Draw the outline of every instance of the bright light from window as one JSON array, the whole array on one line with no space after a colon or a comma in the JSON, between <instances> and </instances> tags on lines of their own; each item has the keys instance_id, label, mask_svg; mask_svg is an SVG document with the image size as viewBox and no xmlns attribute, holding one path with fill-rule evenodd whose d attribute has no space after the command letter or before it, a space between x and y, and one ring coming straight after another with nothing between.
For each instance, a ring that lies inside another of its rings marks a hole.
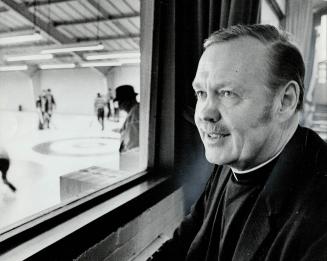
<instances>
[{"instance_id":1,"label":"bright light from window","mask_svg":"<svg viewBox=\"0 0 327 261\"><path fill-rule=\"evenodd\" d=\"M54 48L51 48L44 50L41 51L42 54L59 53L63 53L79 51L89 51L100 50L104 49L104 47L101 43L98 43L94 44L76 44L66 45Z\"/></svg>"},{"instance_id":2,"label":"bright light from window","mask_svg":"<svg viewBox=\"0 0 327 261\"><path fill-rule=\"evenodd\" d=\"M53 55L51 54L34 54L32 55L25 55L13 56L9 56L5 57L5 60L10 62L15 61L20 61L37 60L43 60L52 59L53 57Z\"/></svg>"},{"instance_id":3,"label":"bright light from window","mask_svg":"<svg viewBox=\"0 0 327 261\"><path fill-rule=\"evenodd\" d=\"M49 69L65 69L74 68L77 66L73 63L63 63L59 64L41 64L40 63L39 68L44 70Z\"/></svg>"},{"instance_id":4,"label":"bright light from window","mask_svg":"<svg viewBox=\"0 0 327 261\"><path fill-rule=\"evenodd\" d=\"M38 41L43 39L43 38L40 33L32 33L34 34L17 35L4 37L0 37L0 45L18 44L20 43L27 42Z\"/></svg>"},{"instance_id":5,"label":"bright light from window","mask_svg":"<svg viewBox=\"0 0 327 261\"><path fill-rule=\"evenodd\" d=\"M114 66L121 66L122 64L121 62L115 61L106 61L104 62L88 62L80 63L80 66L83 67L97 67Z\"/></svg>"},{"instance_id":6,"label":"bright light from window","mask_svg":"<svg viewBox=\"0 0 327 261\"><path fill-rule=\"evenodd\" d=\"M115 52L107 53L93 54L89 54L85 55L85 58L88 60L93 60L110 59L114 59L133 58L140 58L140 52L136 51L125 51L123 52Z\"/></svg>"},{"instance_id":7,"label":"bright light from window","mask_svg":"<svg viewBox=\"0 0 327 261\"><path fill-rule=\"evenodd\" d=\"M140 63L140 59L138 58L133 58L135 59L131 58L133 59L119 59L119 61L123 64L138 64Z\"/></svg>"},{"instance_id":8,"label":"bright light from window","mask_svg":"<svg viewBox=\"0 0 327 261\"><path fill-rule=\"evenodd\" d=\"M28 66L26 65L19 65L15 66L0 66L0 71L20 71L27 70L28 68Z\"/></svg>"}]
</instances>

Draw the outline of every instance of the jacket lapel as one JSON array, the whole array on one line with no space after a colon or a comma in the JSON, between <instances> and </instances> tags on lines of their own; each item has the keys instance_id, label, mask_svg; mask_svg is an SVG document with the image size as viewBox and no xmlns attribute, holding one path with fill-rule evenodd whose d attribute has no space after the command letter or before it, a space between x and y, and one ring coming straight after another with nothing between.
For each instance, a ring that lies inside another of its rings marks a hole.
<instances>
[{"instance_id":1,"label":"jacket lapel","mask_svg":"<svg viewBox=\"0 0 327 261\"><path fill-rule=\"evenodd\" d=\"M288 214L294 207L294 200L296 197L296 192L300 191L299 186L305 185L305 175L302 175L304 169L300 166L303 164L303 153L304 149L303 136L305 131L300 127L299 127L292 138L281 153L275 166L259 196L247 220L235 250L233 260L240 260L245 261L252 260L262 244L269 234L275 230L275 225L271 228L271 224L281 223Z\"/></svg>"},{"instance_id":2,"label":"jacket lapel","mask_svg":"<svg viewBox=\"0 0 327 261\"><path fill-rule=\"evenodd\" d=\"M245 261L252 260L255 254L263 242L269 234L271 230L269 219L268 211L265 203L262 196L257 202L250 215L242 232L240 236L240 240L239 240L235 250L233 260L240 260Z\"/></svg>"}]
</instances>

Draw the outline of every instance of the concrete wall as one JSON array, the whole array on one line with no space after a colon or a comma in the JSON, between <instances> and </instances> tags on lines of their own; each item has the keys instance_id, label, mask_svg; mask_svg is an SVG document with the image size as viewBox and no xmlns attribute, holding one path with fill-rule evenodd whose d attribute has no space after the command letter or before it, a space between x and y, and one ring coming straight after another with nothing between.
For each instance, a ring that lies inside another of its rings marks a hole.
<instances>
[{"instance_id":1,"label":"concrete wall","mask_svg":"<svg viewBox=\"0 0 327 261\"><path fill-rule=\"evenodd\" d=\"M30 110L34 110L35 106L33 96L32 81L30 77L26 74L22 72L0 72L0 110L8 110L17 111L19 104L23 106L23 109L30 111Z\"/></svg>"},{"instance_id":2,"label":"concrete wall","mask_svg":"<svg viewBox=\"0 0 327 261\"><path fill-rule=\"evenodd\" d=\"M180 223L184 217L183 198L183 194L181 188L165 198L155 205L144 212L139 216L111 234L106 238L88 250L76 259L79 261L93 260L120 261L127 261L146 260L145 256L150 257L155 249L151 247L158 237L158 236L162 236L163 231L167 238L171 237L173 231ZM141 254L143 258L139 258Z\"/></svg>"},{"instance_id":3,"label":"concrete wall","mask_svg":"<svg viewBox=\"0 0 327 261\"><path fill-rule=\"evenodd\" d=\"M106 76L94 69L90 68L83 68L59 70L47 70L39 71L40 75L40 89L51 89L55 97L57 105L57 113L70 114L94 115L93 103L97 92L106 94L108 86L113 88L121 84L131 84L139 94L140 89L140 70L138 64L137 66L115 67L110 70ZM27 73L21 72L0 72L0 110L6 110L17 111L20 103L25 111L35 111L35 102L33 96L33 83L31 78Z\"/></svg>"},{"instance_id":4,"label":"concrete wall","mask_svg":"<svg viewBox=\"0 0 327 261\"><path fill-rule=\"evenodd\" d=\"M95 70L87 68L78 68L80 69L60 70L46 70L42 71L41 80L41 89L46 89L50 88L56 100L57 107L56 111L59 113L82 114L94 114L94 99L98 92L105 94L107 90L105 76Z\"/></svg>"},{"instance_id":5,"label":"concrete wall","mask_svg":"<svg viewBox=\"0 0 327 261\"><path fill-rule=\"evenodd\" d=\"M136 65L129 65L131 66L118 67L114 67L109 71L107 75L108 87L114 90L117 86L125 84L133 85L135 92L140 93L140 66Z\"/></svg>"}]
</instances>

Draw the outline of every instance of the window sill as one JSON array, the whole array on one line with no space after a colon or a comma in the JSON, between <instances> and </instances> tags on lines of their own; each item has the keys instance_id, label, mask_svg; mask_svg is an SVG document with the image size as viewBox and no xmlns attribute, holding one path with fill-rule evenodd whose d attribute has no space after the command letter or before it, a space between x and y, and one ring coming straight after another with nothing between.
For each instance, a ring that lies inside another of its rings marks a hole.
<instances>
[{"instance_id":1,"label":"window sill","mask_svg":"<svg viewBox=\"0 0 327 261\"><path fill-rule=\"evenodd\" d=\"M62 207L26 223L19 227L0 236L0 241L3 246L0 255L0 259L9 260L19 260L28 258L54 244L62 239L104 216L120 209L127 205L132 204L127 208L136 208L131 202L145 194L166 184L171 179L168 177L157 177L151 178L150 173L142 172L133 176L129 179L105 189L95 192L80 199L71 202Z\"/></svg>"}]
</instances>

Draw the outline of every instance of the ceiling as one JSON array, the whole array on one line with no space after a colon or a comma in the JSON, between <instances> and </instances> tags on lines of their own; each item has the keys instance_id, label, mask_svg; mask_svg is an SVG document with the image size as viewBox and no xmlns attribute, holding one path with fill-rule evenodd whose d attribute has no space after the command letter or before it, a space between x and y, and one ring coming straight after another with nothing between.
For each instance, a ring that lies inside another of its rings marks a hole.
<instances>
[{"instance_id":1,"label":"ceiling","mask_svg":"<svg viewBox=\"0 0 327 261\"><path fill-rule=\"evenodd\" d=\"M28 31L37 31L42 35L42 39L38 41L17 44L3 45L0 46L0 65L28 64L30 66L36 66L43 63L66 63L70 62L78 64L86 60L85 55L91 51L84 51L55 54L53 59L45 61L36 60L32 61L17 62L8 62L4 58L11 55L17 55L36 54L45 49L58 46L68 46L73 44L102 43L104 49L100 51L92 51L92 53L103 53L123 51L138 51L140 39L140 0L0 0L0 38L8 35L14 33L22 34Z\"/></svg>"},{"instance_id":2,"label":"ceiling","mask_svg":"<svg viewBox=\"0 0 327 261\"><path fill-rule=\"evenodd\" d=\"M29 31L38 31L42 36L42 40L18 44L0 45L0 66L7 65L27 64L31 68L37 68L39 65L52 63L73 63L79 66L82 62L86 61L86 54L103 53L125 51L139 51L140 37L140 0L0 0L0 38L12 33L23 34ZM89 43L100 43L104 46L104 50L96 51L70 52L55 54L53 59L49 60L38 60L18 62L10 62L5 60L6 56L15 55L37 54L45 49L60 46L64 47L74 44L86 44ZM327 1L321 0L312 0L315 11L327 7Z\"/></svg>"}]
</instances>

